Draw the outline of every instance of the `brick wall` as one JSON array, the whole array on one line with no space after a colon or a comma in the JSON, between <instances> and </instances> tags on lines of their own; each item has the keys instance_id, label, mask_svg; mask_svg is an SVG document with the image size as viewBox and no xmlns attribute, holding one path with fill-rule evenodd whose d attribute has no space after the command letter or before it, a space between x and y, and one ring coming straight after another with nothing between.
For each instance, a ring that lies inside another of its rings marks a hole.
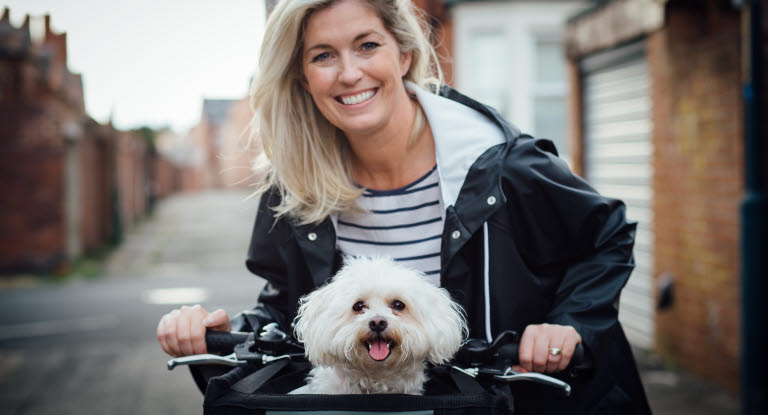
<instances>
[{"instance_id":1,"label":"brick wall","mask_svg":"<svg viewBox=\"0 0 768 415\"><path fill-rule=\"evenodd\" d=\"M81 232L83 253L88 254L95 252L114 237L113 208L112 194L114 190L114 130L90 123L87 128L87 135L80 141L81 155L80 173L81 187L81 192L79 196L81 203Z\"/></svg>"},{"instance_id":2,"label":"brick wall","mask_svg":"<svg viewBox=\"0 0 768 415\"><path fill-rule=\"evenodd\" d=\"M567 115L568 113L567 135L568 145L571 150L571 168L574 173L583 177L585 172L584 165L584 124L582 103L583 101L583 91L581 79L581 73L576 59L568 59L566 65L566 73L569 89L567 98Z\"/></svg>"},{"instance_id":3,"label":"brick wall","mask_svg":"<svg viewBox=\"0 0 768 415\"><path fill-rule=\"evenodd\" d=\"M435 47L439 59L445 82L448 84L453 84L453 26L452 21L443 1L439 0L413 0L414 4L424 11L425 16L433 31L432 42Z\"/></svg>"},{"instance_id":4,"label":"brick wall","mask_svg":"<svg viewBox=\"0 0 768 415\"><path fill-rule=\"evenodd\" d=\"M667 27L652 34L647 41L648 60L652 82L653 123L655 275L669 274L675 278L675 303L671 309L657 313L657 350L669 360L734 392L738 391L740 334L739 206L743 196L743 111L741 97L741 25L739 12L727 8L713 9L697 5L685 7L673 2L667 6Z\"/></svg>"},{"instance_id":5,"label":"brick wall","mask_svg":"<svg viewBox=\"0 0 768 415\"><path fill-rule=\"evenodd\" d=\"M146 210L149 194L149 185L146 168L146 144L133 133L129 132L118 132L116 147L117 179L117 185L119 197L119 210L122 229L130 229Z\"/></svg>"},{"instance_id":6,"label":"brick wall","mask_svg":"<svg viewBox=\"0 0 768 415\"><path fill-rule=\"evenodd\" d=\"M21 270L39 271L58 268L66 258L64 252L63 190L62 175L63 168L61 152L56 149L47 148L29 152L14 148L3 142L0 146L0 190L4 196L0 208L0 273Z\"/></svg>"},{"instance_id":7,"label":"brick wall","mask_svg":"<svg viewBox=\"0 0 768 415\"><path fill-rule=\"evenodd\" d=\"M134 132L121 132L108 125L99 125L85 113L82 78L68 70L66 33L54 34L50 28L50 17L45 18L45 35L41 42L31 42L29 16L19 28L11 26L9 9L5 8L0 19L0 192L3 196L0 211L0 274L23 272L49 273L65 270L71 261L82 254L88 255L117 240L123 229L130 228L150 207L151 201L186 186L190 189L201 189L204 177L199 169L179 167L157 155L146 137Z\"/></svg>"},{"instance_id":8,"label":"brick wall","mask_svg":"<svg viewBox=\"0 0 768 415\"><path fill-rule=\"evenodd\" d=\"M79 174L80 184L80 222L81 228L80 233L83 252L89 252L94 250L100 245L101 239L99 234L100 220L100 197L102 190L99 182L101 170L100 167L101 161L96 139L90 135L85 137L79 142L80 158Z\"/></svg>"},{"instance_id":9,"label":"brick wall","mask_svg":"<svg viewBox=\"0 0 768 415\"><path fill-rule=\"evenodd\" d=\"M64 204L64 146L63 127L69 120L77 118L77 110L82 102L82 95L72 94L68 82L79 82L79 78L69 75L55 55L43 55L44 50L54 49L60 39L46 37L45 43L36 47L31 44L28 18L19 29L11 26L7 8L0 19L0 48L2 52L0 63L0 192L4 195L0 208L0 272L20 270L40 271L59 268L66 260Z\"/></svg>"},{"instance_id":10,"label":"brick wall","mask_svg":"<svg viewBox=\"0 0 768 415\"><path fill-rule=\"evenodd\" d=\"M169 195L179 189L181 186L180 170L168 160L160 157L154 159L153 173L154 179L153 191L155 197L162 198Z\"/></svg>"},{"instance_id":11,"label":"brick wall","mask_svg":"<svg viewBox=\"0 0 768 415\"><path fill-rule=\"evenodd\" d=\"M180 190L185 191L199 191L207 188L207 171L203 168L195 166L183 166L180 170Z\"/></svg>"}]
</instances>

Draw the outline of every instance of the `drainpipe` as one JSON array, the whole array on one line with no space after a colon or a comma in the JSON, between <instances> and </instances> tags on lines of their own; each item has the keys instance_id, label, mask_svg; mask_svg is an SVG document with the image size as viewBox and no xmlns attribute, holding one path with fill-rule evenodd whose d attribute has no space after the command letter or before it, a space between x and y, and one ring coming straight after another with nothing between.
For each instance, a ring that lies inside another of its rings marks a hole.
<instances>
[{"instance_id":1,"label":"drainpipe","mask_svg":"<svg viewBox=\"0 0 768 415\"><path fill-rule=\"evenodd\" d=\"M745 179L745 196L741 206L742 304L742 329L741 378L742 414L768 414L768 406L765 393L768 388L768 311L766 306L768 295L768 260L767 225L768 202L765 191L765 177L761 165L766 153L763 146L764 130L759 117L764 114L763 105L765 87L762 82L762 27L761 0L749 0L745 11L748 28L746 55L747 69L743 92L745 115L744 123Z\"/></svg>"}]
</instances>

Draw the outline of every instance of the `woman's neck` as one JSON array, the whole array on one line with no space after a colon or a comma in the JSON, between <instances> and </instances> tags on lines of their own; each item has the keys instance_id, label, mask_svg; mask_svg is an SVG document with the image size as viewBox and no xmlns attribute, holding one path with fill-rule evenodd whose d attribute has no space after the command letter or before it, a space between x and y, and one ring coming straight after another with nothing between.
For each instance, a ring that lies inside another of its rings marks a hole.
<instances>
[{"instance_id":1,"label":"woman's neck","mask_svg":"<svg viewBox=\"0 0 768 415\"><path fill-rule=\"evenodd\" d=\"M415 122L419 104L412 99L408 99L409 105L400 106L385 128L364 137L348 137L353 155L352 163L354 180L361 186L377 190L388 190L406 186L421 177L434 166L436 162L434 140L428 124L424 119L424 127L417 138L412 142L411 137L413 126Z\"/></svg>"}]
</instances>

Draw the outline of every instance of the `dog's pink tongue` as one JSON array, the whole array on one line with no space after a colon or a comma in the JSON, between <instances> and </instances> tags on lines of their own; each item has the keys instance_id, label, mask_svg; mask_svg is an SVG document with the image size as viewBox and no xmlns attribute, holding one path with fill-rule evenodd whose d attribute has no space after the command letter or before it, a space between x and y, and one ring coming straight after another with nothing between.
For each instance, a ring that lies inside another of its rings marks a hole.
<instances>
[{"instance_id":1,"label":"dog's pink tongue","mask_svg":"<svg viewBox=\"0 0 768 415\"><path fill-rule=\"evenodd\" d=\"M379 361L383 360L387 358L390 352L389 348L387 346L386 342L381 340L375 340L371 345L369 352L370 357L375 360Z\"/></svg>"}]
</instances>

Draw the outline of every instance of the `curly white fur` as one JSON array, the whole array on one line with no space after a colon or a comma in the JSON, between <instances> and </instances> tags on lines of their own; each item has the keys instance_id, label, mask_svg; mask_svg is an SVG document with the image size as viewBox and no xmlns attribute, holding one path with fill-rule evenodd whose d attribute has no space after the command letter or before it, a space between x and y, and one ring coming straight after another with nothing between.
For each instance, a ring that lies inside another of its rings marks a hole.
<instances>
[{"instance_id":1,"label":"curly white fur","mask_svg":"<svg viewBox=\"0 0 768 415\"><path fill-rule=\"evenodd\" d=\"M307 385L291 393L342 394L389 393L421 394L425 378L426 361L436 364L444 363L454 355L469 332L463 311L459 305L452 301L447 291L432 284L420 273L402 266L387 258L348 258L339 273L327 284L302 298L295 322L295 332L298 339L304 343L306 355L314 367L307 378ZM383 360L374 359L374 352L369 353L370 343L383 340L389 344L389 355ZM386 320L386 329L379 331L371 329L371 322ZM359 310L352 308L358 303Z\"/></svg>"}]
</instances>

